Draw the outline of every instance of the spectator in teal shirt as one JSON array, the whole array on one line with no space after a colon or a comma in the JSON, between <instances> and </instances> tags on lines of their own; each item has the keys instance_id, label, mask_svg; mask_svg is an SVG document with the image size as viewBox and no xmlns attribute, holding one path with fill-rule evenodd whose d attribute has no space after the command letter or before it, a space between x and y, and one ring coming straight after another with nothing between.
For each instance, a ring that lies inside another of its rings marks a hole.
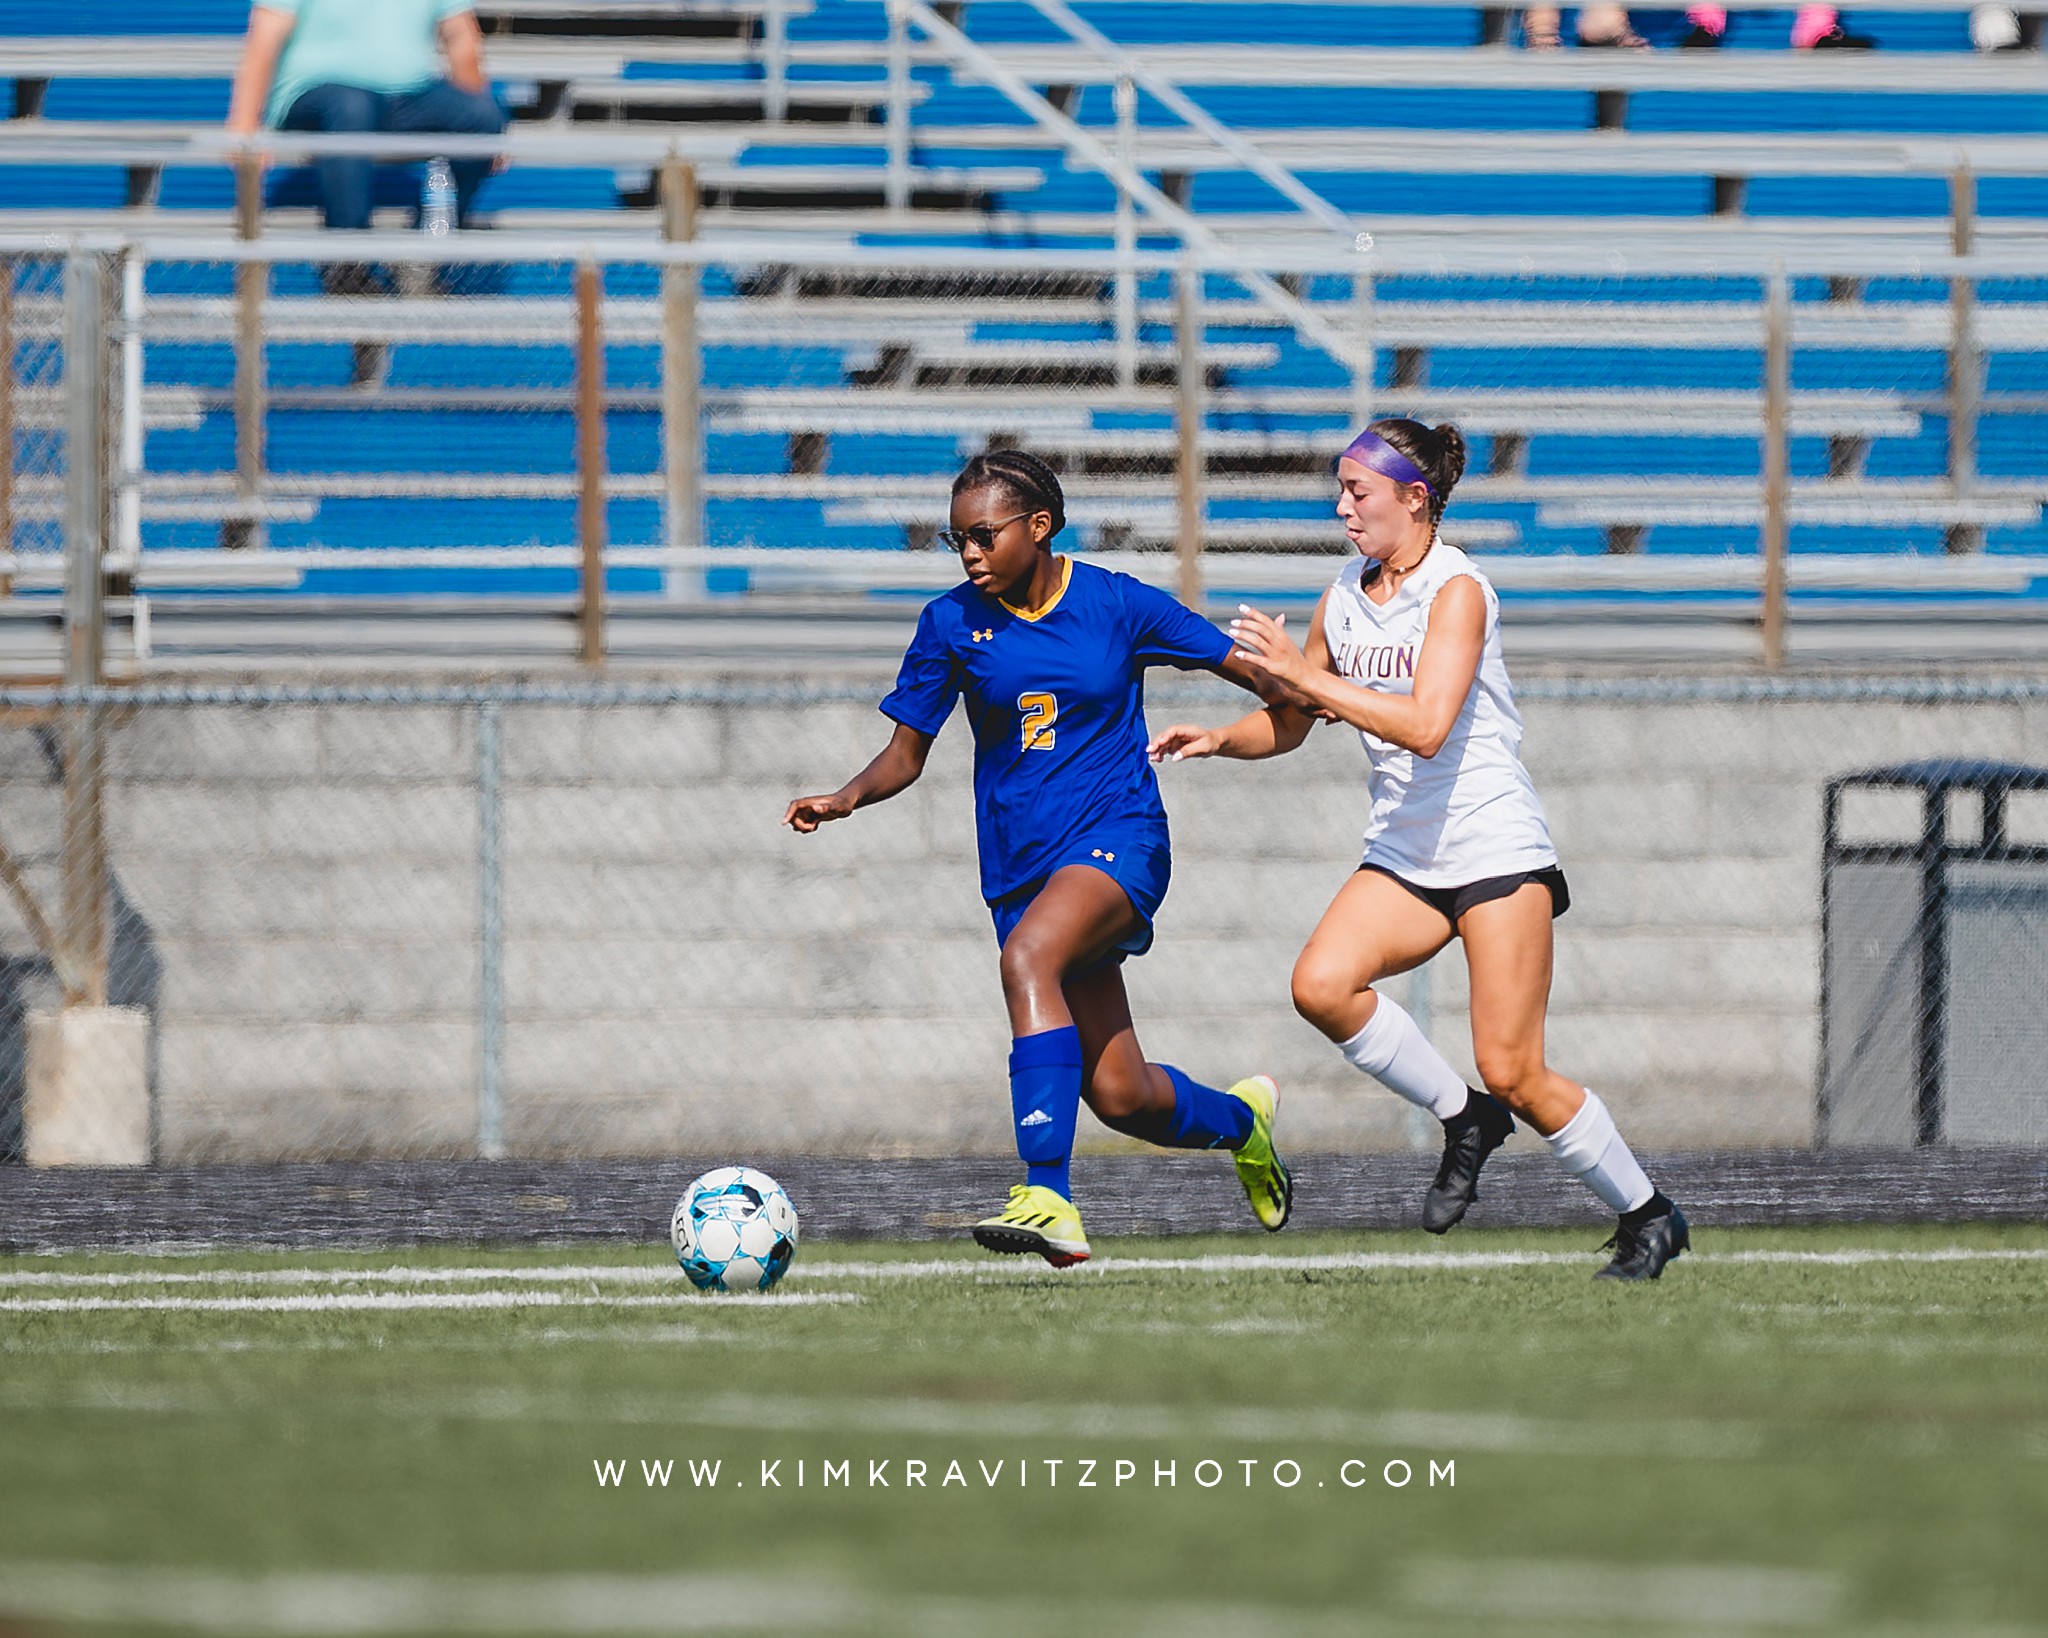
<instances>
[{"instance_id":1,"label":"spectator in teal shirt","mask_svg":"<svg viewBox=\"0 0 2048 1638\"><path fill-rule=\"evenodd\" d=\"M251 135L264 125L293 131L492 134L504 129L505 117L490 93L482 64L482 34L469 0L264 0L254 7L232 91L228 130ZM327 228L358 231L370 227L373 163L366 157L325 156L316 163ZM450 161L457 193L457 224L465 226L478 188L493 166L489 158L458 158Z\"/></svg>"}]
</instances>

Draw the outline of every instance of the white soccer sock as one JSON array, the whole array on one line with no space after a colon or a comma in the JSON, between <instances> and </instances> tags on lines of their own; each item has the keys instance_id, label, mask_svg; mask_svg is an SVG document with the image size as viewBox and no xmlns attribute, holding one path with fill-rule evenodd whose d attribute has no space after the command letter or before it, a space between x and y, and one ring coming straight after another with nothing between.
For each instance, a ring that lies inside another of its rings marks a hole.
<instances>
[{"instance_id":1,"label":"white soccer sock","mask_svg":"<svg viewBox=\"0 0 2048 1638\"><path fill-rule=\"evenodd\" d=\"M1444 1121L1461 1112L1470 1100L1466 1083L1429 1042L1409 1014L1387 996L1378 993L1374 1011L1362 1030L1338 1049L1354 1067L1378 1079L1394 1092Z\"/></svg>"},{"instance_id":2,"label":"white soccer sock","mask_svg":"<svg viewBox=\"0 0 2048 1638\"><path fill-rule=\"evenodd\" d=\"M1565 1126L1545 1139L1559 1163L1582 1182L1615 1212L1624 1213L1644 1205L1656 1190L1620 1135L1606 1104L1588 1088L1581 1108Z\"/></svg>"}]
</instances>

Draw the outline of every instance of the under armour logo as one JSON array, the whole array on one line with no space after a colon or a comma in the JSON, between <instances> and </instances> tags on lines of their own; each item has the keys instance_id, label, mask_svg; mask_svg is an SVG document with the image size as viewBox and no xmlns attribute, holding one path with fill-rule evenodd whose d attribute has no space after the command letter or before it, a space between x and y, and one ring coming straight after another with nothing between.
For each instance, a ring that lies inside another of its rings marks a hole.
<instances>
[{"instance_id":1,"label":"under armour logo","mask_svg":"<svg viewBox=\"0 0 2048 1638\"><path fill-rule=\"evenodd\" d=\"M992 641L995 634L993 627L985 630L975 630L971 633L974 642Z\"/></svg>"},{"instance_id":2,"label":"under armour logo","mask_svg":"<svg viewBox=\"0 0 2048 1638\"><path fill-rule=\"evenodd\" d=\"M1019 1126L1028 1127L1046 1124L1050 1124L1052 1118L1042 1110L1035 1110L1019 1122Z\"/></svg>"},{"instance_id":3,"label":"under armour logo","mask_svg":"<svg viewBox=\"0 0 2048 1638\"><path fill-rule=\"evenodd\" d=\"M1115 857L1114 852L1106 852L1099 848L1091 851L1091 857L1101 859L1107 862L1113 862Z\"/></svg>"}]
</instances>

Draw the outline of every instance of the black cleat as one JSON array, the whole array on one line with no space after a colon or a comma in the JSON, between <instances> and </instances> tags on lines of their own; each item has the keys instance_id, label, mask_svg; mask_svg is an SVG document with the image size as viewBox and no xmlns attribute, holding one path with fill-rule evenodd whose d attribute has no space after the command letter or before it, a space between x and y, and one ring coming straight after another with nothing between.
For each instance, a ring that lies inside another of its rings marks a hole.
<instances>
[{"instance_id":1,"label":"black cleat","mask_svg":"<svg viewBox=\"0 0 2048 1638\"><path fill-rule=\"evenodd\" d=\"M1516 1124L1508 1110L1488 1093L1472 1088L1466 1109L1444 1123L1444 1148L1435 1178L1424 1200L1422 1224L1427 1232L1441 1235L1457 1224L1478 1196L1478 1175L1487 1157L1513 1133Z\"/></svg>"},{"instance_id":2,"label":"black cleat","mask_svg":"<svg viewBox=\"0 0 2048 1638\"><path fill-rule=\"evenodd\" d=\"M1605 1242L1602 1249L1615 1248L1612 1261L1594 1275L1595 1279L1635 1282L1658 1279L1667 1264L1689 1249L1689 1224L1679 1208L1659 1192L1641 1207L1620 1217L1615 1235Z\"/></svg>"},{"instance_id":3,"label":"black cleat","mask_svg":"<svg viewBox=\"0 0 2048 1638\"><path fill-rule=\"evenodd\" d=\"M1875 49L1876 45L1874 38L1851 34L1838 21L1828 32L1815 40L1809 49L1820 50L1848 50L1863 51Z\"/></svg>"}]
</instances>

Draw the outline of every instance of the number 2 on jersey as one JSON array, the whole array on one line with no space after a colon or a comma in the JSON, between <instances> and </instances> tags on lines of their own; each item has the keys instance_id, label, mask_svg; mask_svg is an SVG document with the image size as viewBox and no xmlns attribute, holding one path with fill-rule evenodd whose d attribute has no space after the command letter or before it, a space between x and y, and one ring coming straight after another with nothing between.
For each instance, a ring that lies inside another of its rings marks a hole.
<instances>
[{"instance_id":1,"label":"number 2 on jersey","mask_svg":"<svg viewBox=\"0 0 2048 1638\"><path fill-rule=\"evenodd\" d=\"M1055 724L1058 714L1058 703L1055 694L1040 692L1025 692L1018 697L1017 706L1021 714L1021 749L1026 752L1035 750L1050 751L1055 747Z\"/></svg>"}]
</instances>

